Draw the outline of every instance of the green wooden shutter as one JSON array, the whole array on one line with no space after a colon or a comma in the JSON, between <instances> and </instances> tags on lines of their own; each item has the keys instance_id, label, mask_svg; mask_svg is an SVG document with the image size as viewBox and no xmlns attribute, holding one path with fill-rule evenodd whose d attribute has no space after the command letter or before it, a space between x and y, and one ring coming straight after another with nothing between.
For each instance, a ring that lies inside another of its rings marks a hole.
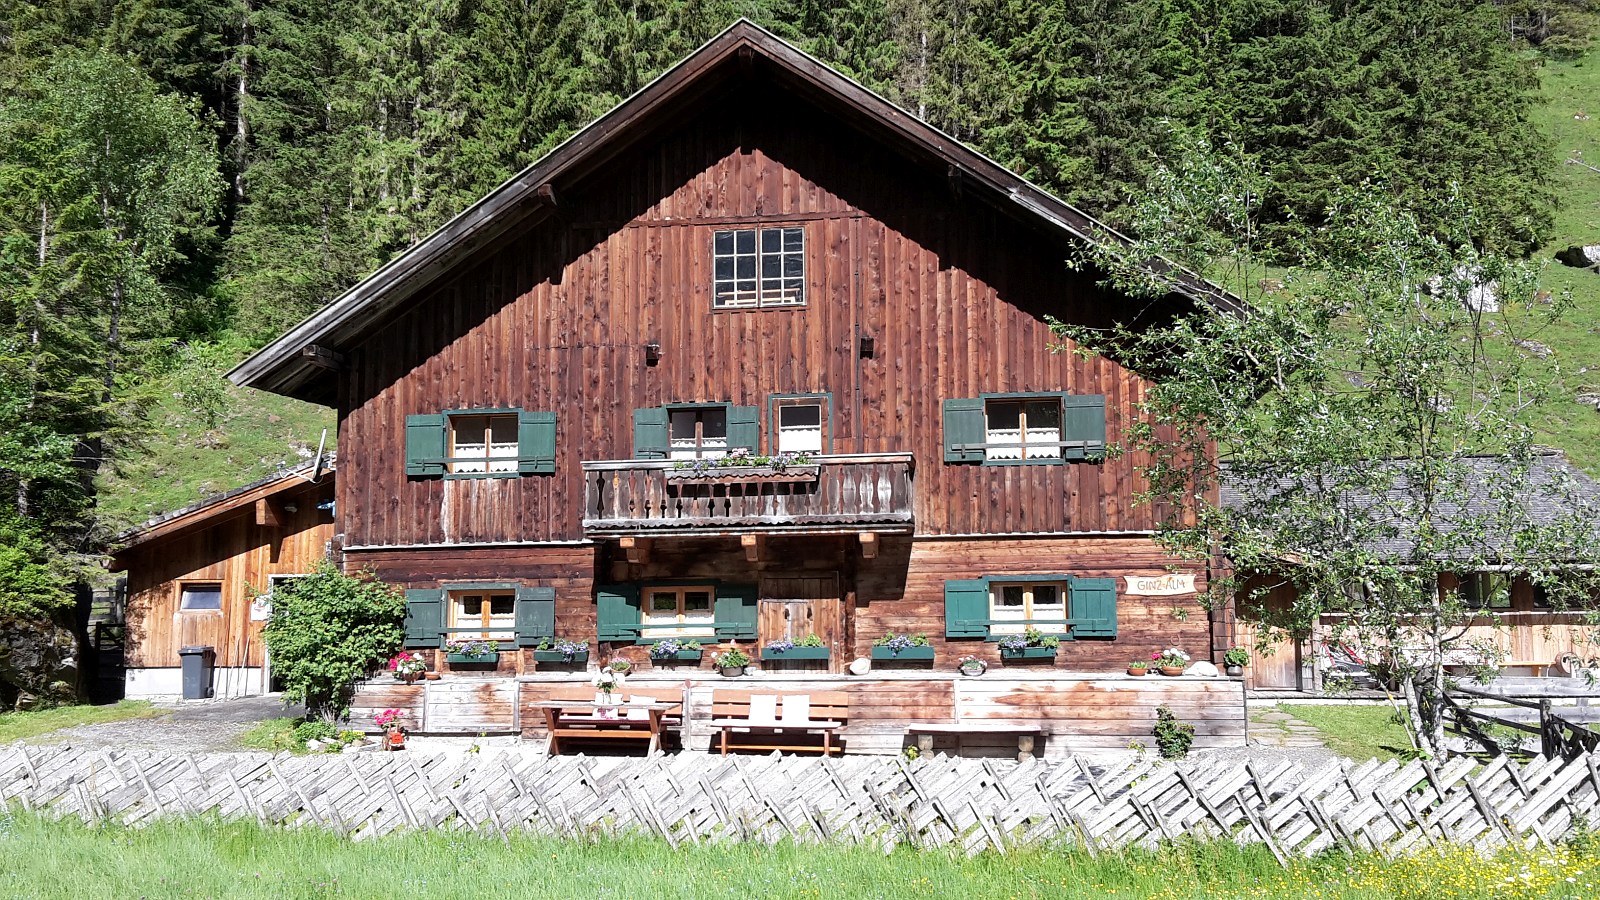
<instances>
[{"instance_id":1,"label":"green wooden shutter","mask_svg":"<svg viewBox=\"0 0 1600 900\"><path fill-rule=\"evenodd\" d=\"M716 624L716 636L719 641L739 639L754 640L757 635L757 616L758 610L756 585L718 584L714 613Z\"/></svg>"},{"instance_id":2,"label":"green wooden shutter","mask_svg":"<svg viewBox=\"0 0 1600 900\"><path fill-rule=\"evenodd\" d=\"M1074 578L1070 583L1069 617L1073 619L1084 619L1091 620L1086 624L1073 625L1073 637L1078 638L1115 638L1117 634L1116 578Z\"/></svg>"},{"instance_id":3,"label":"green wooden shutter","mask_svg":"<svg viewBox=\"0 0 1600 900\"><path fill-rule=\"evenodd\" d=\"M525 647L536 646L542 638L555 636L555 588L546 586L532 587L518 586L516 593L515 618L515 635L518 646Z\"/></svg>"},{"instance_id":4,"label":"green wooden shutter","mask_svg":"<svg viewBox=\"0 0 1600 900\"><path fill-rule=\"evenodd\" d=\"M988 620L990 616L988 583L986 579L957 579L945 581L945 604L946 636L952 638L987 637L989 632Z\"/></svg>"},{"instance_id":5,"label":"green wooden shutter","mask_svg":"<svg viewBox=\"0 0 1600 900\"><path fill-rule=\"evenodd\" d=\"M556 431L556 416L554 412L534 411L520 411L519 416L518 447L518 472L526 474L550 474L555 472Z\"/></svg>"},{"instance_id":6,"label":"green wooden shutter","mask_svg":"<svg viewBox=\"0 0 1600 900\"><path fill-rule=\"evenodd\" d=\"M668 411L665 407L634 409L634 458L643 459L664 459L668 457Z\"/></svg>"},{"instance_id":7,"label":"green wooden shutter","mask_svg":"<svg viewBox=\"0 0 1600 900\"><path fill-rule=\"evenodd\" d=\"M603 585L596 588L597 612L597 638L601 641L639 641L642 618L638 585Z\"/></svg>"},{"instance_id":8,"label":"green wooden shutter","mask_svg":"<svg viewBox=\"0 0 1600 900\"><path fill-rule=\"evenodd\" d=\"M1086 457L1097 457L1104 454L1106 437L1105 395L1081 395L1063 394L1062 398L1063 408L1063 418L1062 441L1085 441L1089 444L1084 448L1063 448L1063 459L1082 459Z\"/></svg>"},{"instance_id":9,"label":"green wooden shutter","mask_svg":"<svg viewBox=\"0 0 1600 900\"><path fill-rule=\"evenodd\" d=\"M983 399L945 399L943 405L945 462L982 462L985 458L984 444L986 432ZM969 445L969 449L956 449L962 445Z\"/></svg>"},{"instance_id":10,"label":"green wooden shutter","mask_svg":"<svg viewBox=\"0 0 1600 900\"><path fill-rule=\"evenodd\" d=\"M404 645L408 648L437 648L443 645L444 613L444 591L440 589L407 589L406 594L406 607L404 623Z\"/></svg>"},{"instance_id":11,"label":"green wooden shutter","mask_svg":"<svg viewBox=\"0 0 1600 900\"><path fill-rule=\"evenodd\" d=\"M760 408L752 406L728 406L727 411L727 435L729 448L745 448L754 453L758 453L760 448L760 433L759 428Z\"/></svg>"},{"instance_id":12,"label":"green wooden shutter","mask_svg":"<svg viewBox=\"0 0 1600 900\"><path fill-rule=\"evenodd\" d=\"M445 417L442 413L406 416L406 476L442 475L446 469L442 460L446 455L447 438Z\"/></svg>"}]
</instances>

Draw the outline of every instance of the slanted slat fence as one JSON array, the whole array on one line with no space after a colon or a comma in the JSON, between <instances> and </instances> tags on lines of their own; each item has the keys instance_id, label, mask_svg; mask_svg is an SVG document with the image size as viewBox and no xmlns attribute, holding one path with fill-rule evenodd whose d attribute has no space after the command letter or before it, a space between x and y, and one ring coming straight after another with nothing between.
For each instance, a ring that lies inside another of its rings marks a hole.
<instances>
[{"instance_id":1,"label":"slanted slat fence","mask_svg":"<svg viewBox=\"0 0 1600 900\"><path fill-rule=\"evenodd\" d=\"M935 757L912 761L891 757L708 757L697 754L589 758L491 752L450 756L366 753L298 757L257 754L186 754L15 746L0 750L0 799L53 815L136 825L156 818L212 814L296 827L319 826L359 840L405 828L462 831L504 837L515 831L561 836L648 833L677 845L732 841L846 842L881 847L951 848L970 854L1042 845L1078 845L1093 853L1187 836L1266 845L1281 862L1334 847L1396 855L1448 841L1486 849L1554 843L1583 821L1594 821L1600 801L1600 758L1472 761L1332 763L1321 768L1202 759L1172 765L1141 758L1096 767L1079 758L1023 762Z\"/></svg>"}]
</instances>

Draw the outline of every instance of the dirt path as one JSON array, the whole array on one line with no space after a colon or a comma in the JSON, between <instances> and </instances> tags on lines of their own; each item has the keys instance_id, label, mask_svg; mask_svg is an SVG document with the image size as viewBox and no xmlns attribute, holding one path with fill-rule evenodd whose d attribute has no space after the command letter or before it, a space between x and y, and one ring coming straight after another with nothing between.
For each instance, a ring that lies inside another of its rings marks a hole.
<instances>
[{"instance_id":1,"label":"dirt path","mask_svg":"<svg viewBox=\"0 0 1600 900\"><path fill-rule=\"evenodd\" d=\"M73 746L98 749L146 749L182 752L240 750L239 737L253 725L263 720L304 714L300 706L286 707L279 697L253 697L245 699L190 702L166 709L156 717L71 727L28 739L24 743L69 744Z\"/></svg>"}]
</instances>

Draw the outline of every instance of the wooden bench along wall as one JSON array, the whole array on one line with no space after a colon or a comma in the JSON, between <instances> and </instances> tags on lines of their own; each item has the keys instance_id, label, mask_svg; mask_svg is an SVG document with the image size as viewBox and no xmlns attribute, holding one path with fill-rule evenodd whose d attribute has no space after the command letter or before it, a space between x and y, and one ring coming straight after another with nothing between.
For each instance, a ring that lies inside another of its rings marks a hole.
<instances>
[{"instance_id":1,"label":"wooden bench along wall","mask_svg":"<svg viewBox=\"0 0 1600 900\"><path fill-rule=\"evenodd\" d=\"M820 751L826 756L836 749L843 750L836 734L849 722L849 695L841 691L787 691L772 694L760 689L747 691L714 689L712 693L711 726L719 731L717 748L724 756L730 749L747 750L802 752ZM776 723L769 719L752 717L753 699L756 695L776 697L776 714L784 720ZM807 698L809 710L805 720L791 718L785 709L791 698Z\"/></svg>"}]
</instances>

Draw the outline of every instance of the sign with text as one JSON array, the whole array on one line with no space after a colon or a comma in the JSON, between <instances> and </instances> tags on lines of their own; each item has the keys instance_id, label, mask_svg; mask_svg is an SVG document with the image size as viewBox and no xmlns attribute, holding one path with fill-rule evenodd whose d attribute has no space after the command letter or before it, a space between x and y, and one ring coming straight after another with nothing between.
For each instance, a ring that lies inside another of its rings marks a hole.
<instances>
[{"instance_id":1,"label":"sign with text","mask_svg":"<svg viewBox=\"0 0 1600 900\"><path fill-rule=\"evenodd\" d=\"M1171 596L1196 593L1195 574L1164 574L1162 575L1134 575L1124 576L1125 582L1124 593L1130 595L1153 596Z\"/></svg>"}]
</instances>

